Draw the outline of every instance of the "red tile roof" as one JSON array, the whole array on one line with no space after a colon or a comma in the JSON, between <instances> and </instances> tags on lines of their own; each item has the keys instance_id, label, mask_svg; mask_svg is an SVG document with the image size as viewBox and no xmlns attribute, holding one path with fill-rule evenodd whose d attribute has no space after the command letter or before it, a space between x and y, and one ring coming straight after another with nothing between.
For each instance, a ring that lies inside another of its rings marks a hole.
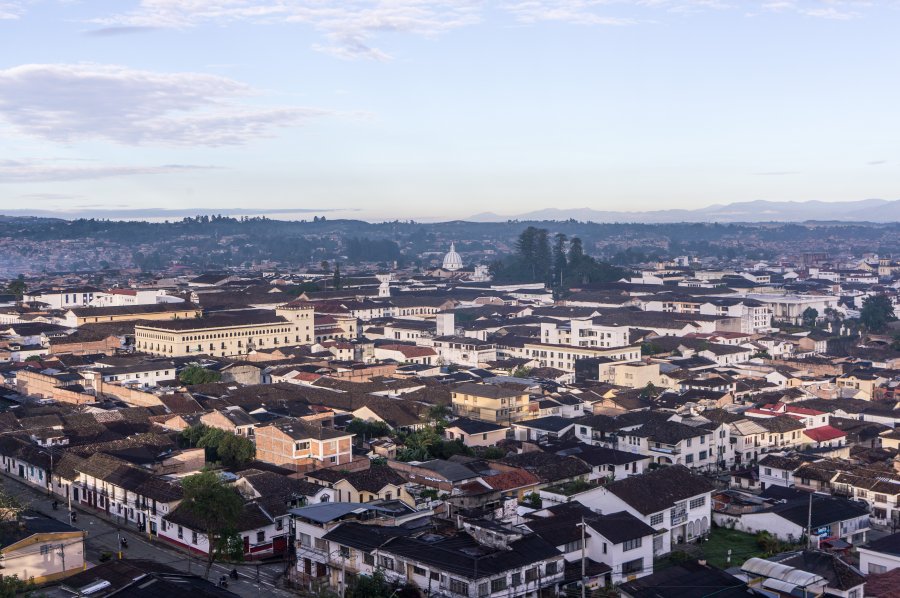
<instances>
[{"instance_id":1,"label":"red tile roof","mask_svg":"<svg viewBox=\"0 0 900 598\"><path fill-rule=\"evenodd\" d=\"M804 434L813 440L819 442L832 440L846 436L846 433L829 425L816 428L805 430Z\"/></svg>"}]
</instances>

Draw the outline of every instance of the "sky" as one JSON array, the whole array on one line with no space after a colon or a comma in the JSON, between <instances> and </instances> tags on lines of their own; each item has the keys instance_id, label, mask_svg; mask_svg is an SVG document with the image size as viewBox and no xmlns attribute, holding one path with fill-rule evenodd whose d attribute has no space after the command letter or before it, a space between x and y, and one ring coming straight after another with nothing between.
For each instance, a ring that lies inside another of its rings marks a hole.
<instances>
[{"instance_id":1,"label":"sky","mask_svg":"<svg viewBox=\"0 0 900 598\"><path fill-rule=\"evenodd\" d=\"M373 220L462 218L479 213L519 214L548 207L608 210L656 210L764 199L782 201L900 199L900 0L0 0L0 210L37 209L58 213L102 209L203 209L300 210Z\"/></svg>"}]
</instances>

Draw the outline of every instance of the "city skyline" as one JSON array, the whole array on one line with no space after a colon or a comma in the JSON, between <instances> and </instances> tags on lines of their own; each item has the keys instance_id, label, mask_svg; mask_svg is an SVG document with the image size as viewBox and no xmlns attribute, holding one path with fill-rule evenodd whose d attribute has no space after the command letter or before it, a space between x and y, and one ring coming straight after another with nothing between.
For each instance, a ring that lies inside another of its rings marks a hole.
<instances>
[{"instance_id":1,"label":"city skyline","mask_svg":"<svg viewBox=\"0 0 900 598\"><path fill-rule=\"evenodd\" d=\"M900 157L892 140L899 123L894 108L899 84L888 75L900 44L893 34L900 16L897 2L810 1L739 4L705 0L590 2L581 0L481 3L404 0L392 2L145 1L76 3L49 1L0 2L0 201L8 209L234 209L251 208L329 210L361 218L451 219L480 213L519 214L545 208L644 211L758 200L774 201L896 199Z\"/></svg>"}]
</instances>

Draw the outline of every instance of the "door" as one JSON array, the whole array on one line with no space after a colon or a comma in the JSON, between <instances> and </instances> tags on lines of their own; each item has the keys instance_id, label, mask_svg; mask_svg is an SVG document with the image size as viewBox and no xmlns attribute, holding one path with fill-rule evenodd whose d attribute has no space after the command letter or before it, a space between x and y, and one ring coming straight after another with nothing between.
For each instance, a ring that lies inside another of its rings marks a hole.
<instances>
[{"instance_id":1,"label":"door","mask_svg":"<svg viewBox=\"0 0 900 598\"><path fill-rule=\"evenodd\" d=\"M250 552L250 543L249 536L244 536L243 539L243 550L244 554L249 554Z\"/></svg>"},{"instance_id":2,"label":"door","mask_svg":"<svg viewBox=\"0 0 900 598\"><path fill-rule=\"evenodd\" d=\"M273 552L276 554L282 554L286 552L287 548L287 540L286 536L278 536L273 539Z\"/></svg>"},{"instance_id":3,"label":"door","mask_svg":"<svg viewBox=\"0 0 900 598\"><path fill-rule=\"evenodd\" d=\"M24 478L25 478L25 470L23 465L19 464L18 468L19 476L19 477Z\"/></svg>"}]
</instances>

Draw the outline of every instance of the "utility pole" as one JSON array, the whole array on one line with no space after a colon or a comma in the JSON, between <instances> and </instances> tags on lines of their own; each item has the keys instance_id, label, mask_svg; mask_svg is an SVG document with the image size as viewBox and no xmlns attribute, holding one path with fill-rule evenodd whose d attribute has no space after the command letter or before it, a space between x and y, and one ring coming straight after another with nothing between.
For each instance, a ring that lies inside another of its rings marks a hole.
<instances>
[{"instance_id":1,"label":"utility pole","mask_svg":"<svg viewBox=\"0 0 900 598\"><path fill-rule=\"evenodd\" d=\"M581 530L581 597L586 598L586 557L585 534L585 525L584 518L582 515L580 524Z\"/></svg>"},{"instance_id":2,"label":"utility pole","mask_svg":"<svg viewBox=\"0 0 900 598\"><path fill-rule=\"evenodd\" d=\"M812 544L812 535L811 531L812 521L812 512L813 492L810 492L809 501L808 511L807 534L807 548L811 548Z\"/></svg>"},{"instance_id":3,"label":"utility pole","mask_svg":"<svg viewBox=\"0 0 900 598\"><path fill-rule=\"evenodd\" d=\"M65 547L64 543L60 543L59 547L62 567L62 571L64 572L66 571L65 562Z\"/></svg>"}]
</instances>

